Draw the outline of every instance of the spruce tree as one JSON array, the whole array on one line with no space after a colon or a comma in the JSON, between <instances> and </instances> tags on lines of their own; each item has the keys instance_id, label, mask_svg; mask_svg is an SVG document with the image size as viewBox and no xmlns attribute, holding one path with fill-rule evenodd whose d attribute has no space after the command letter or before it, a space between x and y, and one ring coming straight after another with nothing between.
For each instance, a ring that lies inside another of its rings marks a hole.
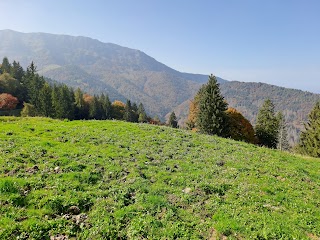
<instances>
[{"instance_id":1,"label":"spruce tree","mask_svg":"<svg viewBox=\"0 0 320 240\"><path fill-rule=\"evenodd\" d=\"M106 119L111 119L112 113L112 105L108 95L105 95L104 103L105 109L104 107Z\"/></svg>"},{"instance_id":2,"label":"spruce tree","mask_svg":"<svg viewBox=\"0 0 320 240\"><path fill-rule=\"evenodd\" d=\"M225 136L227 131L226 115L225 111L227 110L227 104L224 99L220 92L219 84L217 82L215 76L211 75L207 84L202 87L198 92L199 96L199 100L198 113L196 121L197 126L201 132L213 135L215 134L221 136Z\"/></svg>"},{"instance_id":3,"label":"spruce tree","mask_svg":"<svg viewBox=\"0 0 320 240\"><path fill-rule=\"evenodd\" d=\"M97 96L95 94L92 100L89 104L89 118L94 119L99 119L99 101Z\"/></svg>"},{"instance_id":4,"label":"spruce tree","mask_svg":"<svg viewBox=\"0 0 320 240\"><path fill-rule=\"evenodd\" d=\"M299 150L302 154L306 154L311 156L314 157L320 157L320 101L315 104L315 105L311 112L310 112L308 121L305 125L305 131L301 132L299 146Z\"/></svg>"},{"instance_id":5,"label":"spruce tree","mask_svg":"<svg viewBox=\"0 0 320 240\"><path fill-rule=\"evenodd\" d=\"M1 69L2 73L10 73L11 71L11 63L10 65L9 61L7 57L4 57L1 65Z\"/></svg>"},{"instance_id":6,"label":"spruce tree","mask_svg":"<svg viewBox=\"0 0 320 240\"><path fill-rule=\"evenodd\" d=\"M83 96L83 92L79 89L81 88L77 88L77 89L74 94L74 98L75 112L75 119L85 119L87 117L86 113L84 97Z\"/></svg>"},{"instance_id":7,"label":"spruce tree","mask_svg":"<svg viewBox=\"0 0 320 240\"><path fill-rule=\"evenodd\" d=\"M19 62L14 61L11 68L11 75L20 82L21 82L24 75L24 71Z\"/></svg>"},{"instance_id":8,"label":"spruce tree","mask_svg":"<svg viewBox=\"0 0 320 240\"><path fill-rule=\"evenodd\" d=\"M147 115L145 111L145 109L142 103L140 103L138 107L138 113L139 115L138 122L143 123L147 122Z\"/></svg>"},{"instance_id":9,"label":"spruce tree","mask_svg":"<svg viewBox=\"0 0 320 240\"><path fill-rule=\"evenodd\" d=\"M255 128L256 134L258 138L259 144L260 144L269 148L276 148L278 139L277 137L278 135L278 129L279 124L276 115L275 117L274 105L270 99L267 99L259 110L257 117L257 122Z\"/></svg>"},{"instance_id":10,"label":"spruce tree","mask_svg":"<svg viewBox=\"0 0 320 240\"><path fill-rule=\"evenodd\" d=\"M39 97L38 112L41 116L50 117L52 116L52 90L51 85L50 87L48 83L45 83L43 87L41 89L39 93Z\"/></svg>"},{"instance_id":11,"label":"spruce tree","mask_svg":"<svg viewBox=\"0 0 320 240\"><path fill-rule=\"evenodd\" d=\"M288 140L287 126L285 120L284 115L281 113L283 112L278 112L277 116L278 124L278 128L277 145L277 149L279 149L281 151L286 151L290 149L290 146Z\"/></svg>"},{"instance_id":12,"label":"spruce tree","mask_svg":"<svg viewBox=\"0 0 320 240\"><path fill-rule=\"evenodd\" d=\"M168 125L173 128L178 128L178 123L174 110L170 115L168 122Z\"/></svg>"},{"instance_id":13,"label":"spruce tree","mask_svg":"<svg viewBox=\"0 0 320 240\"><path fill-rule=\"evenodd\" d=\"M127 100L124 111L124 114L123 119L128 122L133 122L133 114L131 102L130 100Z\"/></svg>"}]
</instances>

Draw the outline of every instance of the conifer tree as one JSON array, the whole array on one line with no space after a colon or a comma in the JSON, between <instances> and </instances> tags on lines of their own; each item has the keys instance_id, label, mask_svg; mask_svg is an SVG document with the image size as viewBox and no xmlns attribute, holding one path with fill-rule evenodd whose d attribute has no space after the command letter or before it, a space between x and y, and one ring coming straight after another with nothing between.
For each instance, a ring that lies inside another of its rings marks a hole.
<instances>
[{"instance_id":1,"label":"conifer tree","mask_svg":"<svg viewBox=\"0 0 320 240\"><path fill-rule=\"evenodd\" d=\"M89 103L89 118L94 119L99 119L99 101L97 96L95 94L92 99Z\"/></svg>"},{"instance_id":2,"label":"conifer tree","mask_svg":"<svg viewBox=\"0 0 320 240\"><path fill-rule=\"evenodd\" d=\"M277 149L279 149L281 151L286 151L290 149L290 146L288 140L287 126L285 121L284 114L283 116L282 112L278 112L277 116L278 126L277 144Z\"/></svg>"},{"instance_id":3,"label":"conifer tree","mask_svg":"<svg viewBox=\"0 0 320 240\"><path fill-rule=\"evenodd\" d=\"M125 121L129 122L133 122L133 114L131 102L130 100L127 100L124 111L124 115L123 117Z\"/></svg>"},{"instance_id":4,"label":"conifer tree","mask_svg":"<svg viewBox=\"0 0 320 240\"><path fill-rule=\"evenodd\" d=\"M52 115L52 89L49 85L48 83L45 83L43 87L41 89L39 93L39 97L38 112L41 115L47 117L51 117Z\"/></svg>"},{"instance_id":5,"label":"conifer tree","mask_svg":"<svg viewBox=\"0 0 320 240\"><path fill-rule=\"evenodd\" d=\"M86 111L86 107L84 99L83 92L79 89L81 88L77 88L77 89L74 94L74 98L75 112L75 119L85 119L87 116Z\"/></svg>"},{"instance_id":6,"label":"conifer tree","mask_svg":"<svg viewBox=\"0 0 320 240\"><path fill-rule=\"evenodd\" d=\"M276 115L275 117L274 105L270 99L267 99L259 110L257 117L257 122L255 128L256 134L258 138L259 144L260 144L269 148L276 148L277 146L277 140L279 124Z\"/></svg>"},{"instance_id":7,"label":"conifer tree","mask_svg":"<svg viewBox=\"0 0 320 240\"><path fill-rule=\"evenodd\" d=\"M199 102L198 113L196 121L197 126L201 132L213 135L215 134L221 136L225 136L227 131L226 116L227 104L224 99L220 92L219 84L217 82L215 76L211 75L207 84L202 87L198 92L199 96Z\"/></svg>"},{"instance_id":8,"label":"conifer tree","mask_svg":"<svg viewBox=\"0 0 320 240\"><path fill-rule=\"evenodd\" d=\"M13 77L13 78L17 79L20 83L21 82L24 75L24 71L19 62L14 61L11 68L11 73L10 73Z\"/></svg>"},{"instance_id":9,"label":"conifer tree","mask_svg":"<svg viewBox=\"0 0 320 240\"><path fill-rule=\"evenodd\" d=\"M108 95L105 95L104 104L104 108L106 119L111 119L112 111L111 101L110 100Z\"/></svg>"},{"instance_id":10,"label":"conifer tree","mask_svg":"<svg viewBox=\"0 0 320 240\"><path fill-rule=\"evenodd\" d=\"M11 71L11 63L10 65L9 61L7 57L4 57L1 65L1 69L2 73L10 73Z\"/></svg>"},{"instance_id":11,"label":"conifer tree","mask_svg":"<svg viewBox=\"0 0 320 240\"><path fill-rule=\"evenodd\" d=\"M311 156L314 157L320 157L320 101L315 104L315 105L311 112L310 112L308 121L305 125L305 131L301 132L299 146L299 150L302 154L306 154Z\"/></svg>"},{"instance_id":12,"label":"conifer tree","mask_svg":"<svg viewBox=\"0 0 320 240\"><path fill-rule=\"evenodd\" d=\"M170 115L168 122L168 125L173 128L178 128L178 123L174 110Z\"/></svg>"}]
</instances>

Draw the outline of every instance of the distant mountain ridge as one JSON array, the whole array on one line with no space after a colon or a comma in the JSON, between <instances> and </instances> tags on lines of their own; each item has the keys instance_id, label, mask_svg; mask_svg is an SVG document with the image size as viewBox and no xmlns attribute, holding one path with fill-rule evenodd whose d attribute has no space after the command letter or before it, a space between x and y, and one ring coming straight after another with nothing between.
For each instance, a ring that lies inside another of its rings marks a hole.
<instances>
[{"instance_id":1,"label":"distant mountain ridge","mask_svg":"<svg viewBox=\"0 0 320 240\"><path fill-rule=\"evenodd\" d=\"M76 37L64 35L59 35L43 33L21 33L9 30L0 31L0 56L5 56L18 61L25 67L34 61L38 69L40 74L53 79L67 84L74 87L79 87L91 93L107 92L112 100L117 99L124 101L127 97L136 102L141 102L145 103L146 110L153 115L158 115L162 117L182 102L192 97L201 84L207 81L208 76L204 75L183 73L177 71L157 61L151 57L140 51L123 47L110 43L105 43L86 37ZM226 80L219 79L220 83Z\"/></svg>"},{"instance_id":2,"label":"distant mountain ridge","mask_svg":"<svg viewBox=\"0 0 320 240\"><path fill-rule=\"evenodd\" d=\"M0 30L0 58L6 56L11 60L19 61L24 68L34 61L40 74L73 87L78 87L90 93L97 93L106 92L112 100L118 99L124 101L128 98L136 103L143 102L148 113L152 116L156 115L163 119L174 109L181 123L185 121L188 111L189 102L203 83L207 83L208 75L184 73L175 70L157 61L143 52L111 43L105 43L86 37L79 37L42 33L22 33L9 30ZM222 93L231 107L235 107L242 112L244 116L254 123L258 109L266 98L270 98L275 104L277 110L284 111L285 116L289 123L292 141L297 141L297 131L303 128L302 121L306 121L307 115L315 103L320 99L320 95L261 83L245 83L225 80L218 77Z\"/></svg>"}]
</instances>

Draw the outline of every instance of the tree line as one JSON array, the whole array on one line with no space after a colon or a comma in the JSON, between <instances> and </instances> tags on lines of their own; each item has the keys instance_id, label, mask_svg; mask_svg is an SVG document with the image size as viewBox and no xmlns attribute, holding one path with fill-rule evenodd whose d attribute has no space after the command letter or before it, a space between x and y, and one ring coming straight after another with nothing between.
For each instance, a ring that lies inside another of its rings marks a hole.
<instances>
[{"instance_id":1,"label":"tree line","mask_svg":"<svg viewBox=\"0 0 320 240\"><path fill-rule=\"evenodd\" d=\"M208 83L203 85L199 90L190 104L189 113L187 124L187 128L207 134L220 136L250 143L256 144L270 148L282 150L290 150L288 139L287 126L284 116L282 112L275 113L275 107L271 100L267 99L259 110L255 127L239 112L236 109L228 108L228 104L221 94L220 89L215 76L211 75L209 78ZM295 146L295 151L316 157L320 157L320 102L318 102L310 113L308 122L305 125L305 131L301 132L299 145Z\"/></svg>"},{"instance_id":2,"label":"tree line","mask_svg":"<svg viewBox=\"0 0 320 240\"><path fill-rule=\"evenodd\" d=\"M142 103L138 105L128 100L124 103L117 100L111 103L107 94L91 95L82 92L79 88L75 90L64 84L50 83L37 73L36 67L33 62L24 70L19 63L15 61L11 64L5 56L0 67L0 110L10 110L22 107L21 116L41 116L54 118L75 120L80 119L95 119L100 120L113 119L124 120L130 122L148 122L154 124L162 124L157 117L153 118L148 116ZM233 108L228 108L228 104L221 94L219 86L215 77L211 74L207 83L200 88L190 105L187 128L204 133L233 139L272 148L277 148L281 150L289 150L287 126L284 116L281 112L275 113L274 106L271 100L267 99L259 110L255 127L238 111ZM320 103L318 102L310 113L308 121L305 125L305 131L301 133L299 145L294 147L298 152L320 158ZM179 128L176 114L171 112L167 125L174 128Z\"/></svg>"},{"instance_id":3,"label":"tree line","mask_svg":"<svg viewBox=\"0 0 320 240\"><path fill-rule=\"evenodd\" d=\"M6 56L2 62L0 69L0 110L10 110L22 107L21 116L39 116L63 119L68 119L72 120L81 119L95 119L99 120L112 119L124 120L130 122L146 122L161 123L156 119L150 118L147 114L142 103L138 105L129 100L125 103L118 101L111 102L107 94L94 95L92 96L81 91L79 88L75 90L64 84L55 83L51 84L38 74L35 66L33 62L24 70L19 63L15 61L11 64Z\"/></svg>"}]
</instances>

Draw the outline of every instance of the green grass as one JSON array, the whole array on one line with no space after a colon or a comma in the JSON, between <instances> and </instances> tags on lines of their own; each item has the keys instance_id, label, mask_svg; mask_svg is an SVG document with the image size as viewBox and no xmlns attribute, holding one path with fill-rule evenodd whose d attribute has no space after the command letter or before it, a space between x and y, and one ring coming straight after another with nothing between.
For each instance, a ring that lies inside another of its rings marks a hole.
<instances>
[{"instance_id":1,"label":"green grass","mask_svg":"<svg viewBox=\"0 0 320 240\"><path fill-rule=\"evenodd\" d=\"M48 239L52 236L64 235L74 239L211 239L217 238L242 239L320 239L320 160L267 149L244 143L180 130L143 124L133 124L116 121L63 121L41 118L25 118L3 117L0 120L0 239ZM70 206L77 206L80 210L80 214L70 214Z\"/></svg>"}]
</instances>

